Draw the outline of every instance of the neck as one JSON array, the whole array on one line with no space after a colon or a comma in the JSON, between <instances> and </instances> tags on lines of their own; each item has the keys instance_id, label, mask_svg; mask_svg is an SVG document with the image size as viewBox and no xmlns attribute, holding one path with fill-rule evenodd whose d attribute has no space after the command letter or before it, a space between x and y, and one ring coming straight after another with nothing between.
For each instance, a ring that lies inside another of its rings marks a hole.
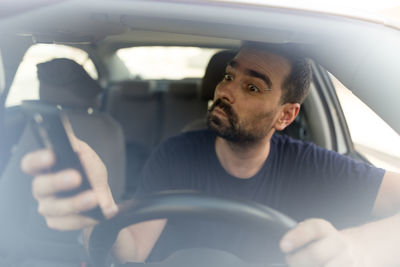
<instances>
[{"instance_id":1,"label":"neck","mask_svg":"<svg viewBox=\"0 0 400 267\"><path fill-rule=\"evenodd\" d=\"M215 147L217 156L221 164L226 171L233 176L243 179L247 179L252 177L260 170L267 159L270 151L270 140L275 130L271 130L263 139L250 143L232 143L220 137L216 137Z\"/></svg>"}]
</instances>

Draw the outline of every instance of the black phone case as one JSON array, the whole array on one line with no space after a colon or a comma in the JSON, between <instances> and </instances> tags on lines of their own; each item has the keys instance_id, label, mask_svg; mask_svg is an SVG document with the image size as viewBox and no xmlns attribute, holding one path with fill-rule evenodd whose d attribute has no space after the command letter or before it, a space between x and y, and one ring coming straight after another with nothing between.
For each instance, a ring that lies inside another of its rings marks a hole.
<instances>
[{"instance_id":1,"label":"black phone case","mask_svg":"<svg viewBox=\"0 0 400 267\"><path fill-rule=\"evenodd\" d=\"M91 189L91 186L78 156L74 151L71 144L66 131L66 127L69 127L69 120L59 107L51 105L36 103L26 102L22 105L25 113L29 118L34 133L37 139L41 144L43 148L49 148L54 152L56 160L51 169L52 172L56 172L65 169L76 169L81 174L82 180L81 186L75 189L58 193L57 196L63 198L72 196L89 189ZM97 220L103 220L104 216L99 206L94 209L81 213Z\"/></svg>"}]
</instances>

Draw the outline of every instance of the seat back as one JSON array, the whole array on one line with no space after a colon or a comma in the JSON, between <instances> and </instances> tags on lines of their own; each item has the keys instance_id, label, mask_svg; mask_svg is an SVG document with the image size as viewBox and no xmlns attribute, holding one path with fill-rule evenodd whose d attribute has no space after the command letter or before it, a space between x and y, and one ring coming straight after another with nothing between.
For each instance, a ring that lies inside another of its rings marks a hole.
<instances>
[{"instance_id":1,"label":"seat back","mask_svg":"<svg viewBox=\"0 0 400 267\"><path fill-rule=\"evenodd\" d=\"M139 180L139 176L143 166L149 155L153 147L159 142L161 134L161 118L162 108L161 93L156 93L152 92L148 81L124 81L111 85L108 91L107 100L105 106L105 110L122 125L126 140L127 169L126 174L126 198L132 196L136 189Z\"/></svg>"},{"instance_id":2,"label":"seat back","mask_svg":"<svg viewBox=\"0 0 400 267\"><path fill-rule=\"evenodd\" d=\"M108 113L120 123L124 131L127 144L133 143L142 145L145 148L149 150L157 143L160 135L159 123L161 111L161 97L159 93L150 92L150 83L147 81L122 81L109 87L106 106L105 108Z\"/></svg>"},{"instance_id":3,"label":"seat back","mask_svg":"<svg viewBox=\"0 0 400 267\"><path fill-rule=\"evenodd\" d=\"M162 140L180 133L185 126L194 119L204 117L207 111L207 101L206 101L200 97L200 92L198 84L193 82L178 81L180 82L170 82L168 91L164 96L163 128Z\"/></svg>"},{"instance_id":4,"label":"seat back","mask_svg":"<svg viewBox=\"0 0 400 267\"><path fill-rule=\"evenodd\" d=\"M88 143L99 155L102 159L107 168L109 175L109 183L114 197L118 199L121 197L125 188L125 167L126 163L125 154L125 140L121 126L112 117L105 113L98 110L100 101L99 96L103 90L96 81L89 76L82 66L71 60L62 58L43 63L37 65L38 73L40 102L58 105L62 106L70 118L72 126L77 137Z\"/></svg>"},{"instance_id":5,"label":"seat back","mask_svg":"<svg viewBox=\"0 0 400 267\"><path fill-rule=\"evenodd\" d=\"M25 259L35 259L68 261L77 263L81 256L82 249L78 241L79 231L63 232L48 229L43 217L38 214L36 202L33 198L31 191L31 177L23 173L20 167L21 158L27 153L39 149L40 146L28 124L25 128L13 154L0 180L0 212L2 216L0 223L0 251L8 257L17 257L21 262ZM50 104L61 105L66 112L71 122L72 127L77 137L87 142L99 155L107 167L109 176L109 182L114 198L118 199L123 195L125 180L125 144L122 129L118 123L107 114L97 111L97 96L102 90L100 86L90 78L80 65L65 59L58 59L38 65L38 71L40 99L38 102L42 102ZM45 247L48 253L40 253Z\"/></svg>"}]
</instances>

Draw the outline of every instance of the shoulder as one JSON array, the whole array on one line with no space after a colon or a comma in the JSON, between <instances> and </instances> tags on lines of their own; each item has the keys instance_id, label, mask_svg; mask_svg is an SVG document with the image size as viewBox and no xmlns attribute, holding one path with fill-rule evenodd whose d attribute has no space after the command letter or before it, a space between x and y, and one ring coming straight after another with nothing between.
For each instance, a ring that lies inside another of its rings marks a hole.
<instances>
[{"instance_id":1,"label":"shoulder","mask_svg":"<svg viewBox=\"0 0 400 267\"><path fill-rule=\"evenodd\" d=\"M355 166L359 165L364 166L371 166L364 162L357 161L354 159L340 153L320 147L313 143L294 139L286 135L275 134L271 140L271 144L277 155L282 159L290 159L291 161L295 160L301 162L307 166L314 165L319 168L326 164L343 165L347 165L349 164Z\"/></svg>"},{"instance_id":2,"label":"shoulder","mask_svg":"<svg viewBox=\"0 0 400 267\"><path fill-rule=\"evenodd\" d=\"M296 161L299 168L312 169L325 172L325 174L332 172L332 174L337 175L340 171L342 174L347 173L366 175L367 172L373 176L381 177L383 173L383 169L377 168L366 162L352 158L346 155L341 154L335 151L330 150L318 146L313 143L294 139L285 135L279 135L275 134L271 140L271 143L281 160L282 159L288 160L291 162Z\"/></svg>"},{"instance_id":3,"label":"shoulder","mask_svg":"<svg viewBox=\"0 0 400 267\"><path fill-rule=\"evenodd\" d=\"M332 150L318 146L314 143L307 141L298 140L283 134L276 134L272 136L271 142L272 146L275 146L278 150L282 152L286 152L295 153L301 155L308 155L323 156L325 155L331 157L335 157L340 158L346 160L354 160L347 156Z\"/></svg>"},{"instance_id":4,"label":"shoulder","mask_svg":"<svg viewBox=\"0 0 400 267\"><path fill-rule=\"evenodd\" d=\"M315 153L329 153L332 151L319 147L313 143L300 140L292 138L286 135L274 134L271 140L271 146L276 150L274 151L282 156L284 155L286 156L290 155L291 156L300 156L311 155Z\"/></svg>"},{"instance_id":5,"label":"shoulder","mask_svg":"<svg viewBox=\"0 0 400 267\"><path fill-rule=\"evenodd\" d=\"M271 143L278 146L284 146L282 147L291 146L303 146L309 144L311 144L310 143L292 138L285 134L280 134L276 133L272 136L271 141Z\"/></svg>"}]
</instances>

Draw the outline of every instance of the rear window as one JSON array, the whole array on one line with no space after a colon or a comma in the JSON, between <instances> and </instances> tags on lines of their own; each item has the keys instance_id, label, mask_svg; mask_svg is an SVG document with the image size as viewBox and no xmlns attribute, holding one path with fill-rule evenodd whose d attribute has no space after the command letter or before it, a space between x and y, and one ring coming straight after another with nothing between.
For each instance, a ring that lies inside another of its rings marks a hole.
<instances>
[{"instance_id":1,"label":"rear window","mask_svg":"<svg viewBox=\"0 0 400 267\"><path fill-rule=\"evenodd\" d=\"M212 55L219 51L218 49L210 49L194 47L134 47L132 48L125 48L117 50L117 56L121 59L128 69L132 78L137 79L170 79L197 78L203 77L208 62Z\"/></svg>"}]
</instances>

